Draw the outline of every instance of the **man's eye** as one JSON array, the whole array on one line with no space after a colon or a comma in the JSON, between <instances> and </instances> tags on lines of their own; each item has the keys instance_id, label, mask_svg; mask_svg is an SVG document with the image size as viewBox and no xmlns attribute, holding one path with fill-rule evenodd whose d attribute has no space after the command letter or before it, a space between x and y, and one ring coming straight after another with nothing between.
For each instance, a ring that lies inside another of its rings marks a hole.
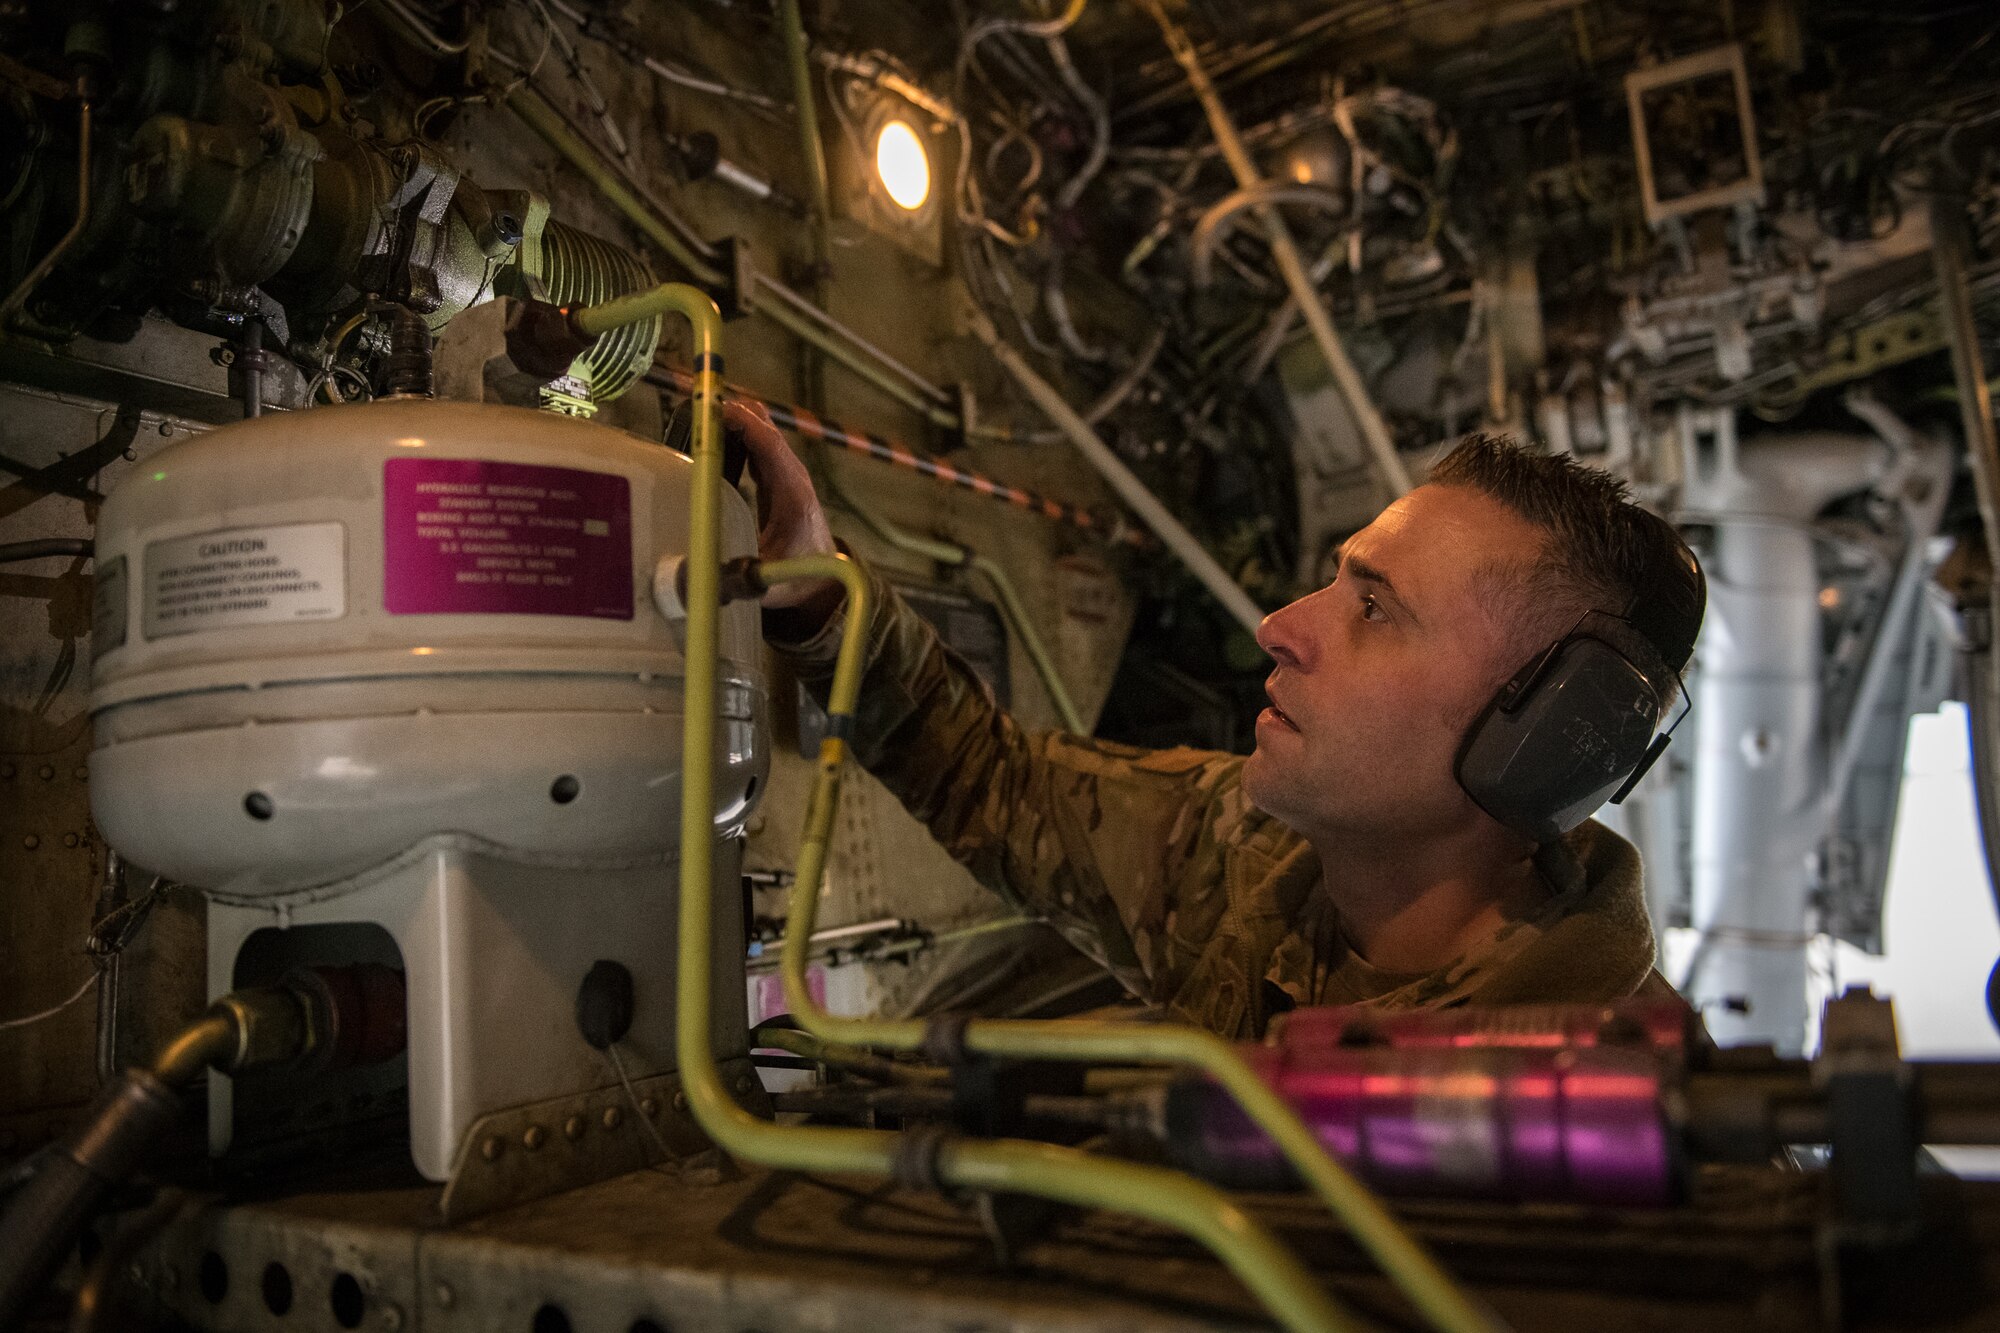
<instances>
[{"instance_id":1,"label":"man's eye","mask_svg":"<svg viewBox=\"0 0 2000 1333\"><path fill-rule=\"evenodd\" d=\"M1360 599L1363 612L1363 619L1372 622L1385 622L1388 618L1376 598L1371 594L1364 594Z\"/></svg>"}]
</instances>

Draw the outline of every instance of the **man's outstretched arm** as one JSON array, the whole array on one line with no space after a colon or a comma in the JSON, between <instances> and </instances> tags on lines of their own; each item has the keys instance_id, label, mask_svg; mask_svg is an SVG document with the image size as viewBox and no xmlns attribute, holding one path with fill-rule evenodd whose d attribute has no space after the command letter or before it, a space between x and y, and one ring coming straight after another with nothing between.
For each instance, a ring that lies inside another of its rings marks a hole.
<instances>
[{"instance_id":1,"label":"man's outstretched arm","mask_svg":"<svg viewBox=\"0 0 2000 1333\"><path fill-rule=\"evenodd\" d=\"M978 880L1025 910L1047 919L1139 995L1166 1001L1179 993L1226 910L1217 835L1216 795L1239 761L1230 756L1185 750L1149 752L1062 733L1028 733L1004 712L981 681L873 571L867 572L876 593L867 634L867 666L856 717L855 754ZM760 549L767 558L832 551L833 543L804 468L775 431L749 410L732 404L732 420L744 427L760 490ZM766 634L806 687L824 702L845 613L838 585L793 587L766 600Z\"/></svg>"}]
</instances>

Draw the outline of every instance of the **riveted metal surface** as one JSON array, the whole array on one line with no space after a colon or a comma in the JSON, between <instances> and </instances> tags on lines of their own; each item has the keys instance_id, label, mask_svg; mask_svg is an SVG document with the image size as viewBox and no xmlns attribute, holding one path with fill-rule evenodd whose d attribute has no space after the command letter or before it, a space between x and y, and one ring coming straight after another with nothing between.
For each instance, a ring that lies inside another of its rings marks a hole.
<instances>
[{"instance_id":1,"label":"riveted metal surface","mask_svg":"<svg viewBox=\"0 0 2000 1333\"><path fill-rule=\"evenodd\" d=\"M388 1333L413 1325L421 1227L434 1208L433 1190L395 1190L316 1202L309 1215L286 1204L232 1207L212 1203L187 1209L136 1259L124 1280L143 1289L155 1302L197 1328L218 1333L269 1329L282 1313L287 1328L316 1329L366 1328Z\"/></svg>"},{"instance_id":2,"label":"riveted metal surface","mask_svg":"<svg viewBox=\"0 0 2000 1333\"><path fill-rule=\"evenodd\" d=\"M632 1080L632 1094L654 1113L642 1121L624 1087L614 1086L499 1111L480 1118L469 1127L439 1205L442 1217L455 1223L660 1163L660 1143L678 1160L706 1151L711 1145L685 1109L675 1109L681 1082L675 1073ZM747 1060L723 1062L723 1078L734 1085L751 1070Z\"/></svg>"},{"instance_id":3,"label":"riveted metal surface","mask_svg":"<svg viewBox=\"0 0 2000 1333\"><path fill-rule=\"evenodd\" d=\"M1110 1333L1252 1328L1262 1321L1251 1297L1190 1242L1128 1218L1071 1215L1022 1238L1012 1266L999 1263L970 1203L904 1191L885 1184L766 1173L642 1170L453 1226L439 1221L437 1187L361 1190L187 1209L140 1253L134 1268L156 1306L200 1330L358 1328L453 1333L567 1328L625 1333L645 1320L677 1332L802 1333L868 1328L926 1333ZM1647 1214L1563 1205L1512 1206L1427 1202L1400 1206L1408 1222L1511 1327L1522 1329L1804 1333L1821 1328L1814 1235L1824 1177L1757 1167L1706 1170L1687 1206ZM2000 1187L1927 1177L1927 1208L1948 1205L1959 1242L1927 1268L1883 1273L1897 1304L1855 1324L1867 1328L1983 1329L1977 1286L2000 1271ZM1247 1201L1280 1231L1344 1301L1370 1323L1404 1327L1401 1303L1314 1201L1256 1196ZM273 1262L284 1265L294 1302L280 1324L265 1303L263 1275ZM331 1293L345 1273L347 1304L336 1310ZM226 1290L212 1301L218 1264L227 1266Z\"/></svg>"}]
</instances>

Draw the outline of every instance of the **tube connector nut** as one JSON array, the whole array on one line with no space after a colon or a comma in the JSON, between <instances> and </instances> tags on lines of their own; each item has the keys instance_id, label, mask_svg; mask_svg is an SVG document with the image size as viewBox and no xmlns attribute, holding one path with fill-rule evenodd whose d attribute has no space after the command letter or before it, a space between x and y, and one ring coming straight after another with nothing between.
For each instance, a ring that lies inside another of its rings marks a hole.
<instances>
[{"instance_id":1,"label":"tube connector nut","mask_svg":"<svg viewBox=\"0 0 2000 1333\"><path fill-rule=\"evenodd\" d=\"M214 1009L226 1012L235 1023L237 1038L233 1057L217 1064L230 1072L290 1062L308 1052L327 1034L316 1030L311 1004L299 993L287 985L265 988L249 988L225 994L215 1002Z\"/></svg>"},{"instance_id":2,"label":"tube connector nut","mask_svg":"<svg viewBox=\"0 0 2000 1333\"><path fill-rule=\"evenodd\" d=\"M769 591L769 586L762 577L760 561L753 557L740 557L722 562L719 589L720 602L725 605L740 600L760 600Z\"/></svg>"},{"instance_id":3,"label":"tube connector nut","mask_svg":"<svg viewBox=\"0 0 2000 1333\"><path fill-rule=\"evenodd\" d=\"M578 330L571 311L544 301L510 299L503 324L507 358L516 371L544 385L567 374L573 362L593 346L596 338Z\"/></svg>"}]
</instances>

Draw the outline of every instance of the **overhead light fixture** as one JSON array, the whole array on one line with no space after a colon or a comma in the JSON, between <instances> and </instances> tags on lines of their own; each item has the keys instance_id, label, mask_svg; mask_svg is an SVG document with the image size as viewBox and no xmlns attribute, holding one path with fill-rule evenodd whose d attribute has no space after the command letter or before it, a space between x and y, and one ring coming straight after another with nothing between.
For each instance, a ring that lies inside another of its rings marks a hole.
<instances>
[{"instance_id":1,"label":"overhead light fixture","mask_svg":"<svg viewBox=\"0 0 2000 1333\"><path fill-rule=\"evenodd\" d=\"M875 148L875 167L878 178L890 200L899 208L912 213L921 209L929 198L931 177L928 155L922 140L910 124L901 119L890 119L883 123L877 133Z\"/></svg>"}]
</instances>

